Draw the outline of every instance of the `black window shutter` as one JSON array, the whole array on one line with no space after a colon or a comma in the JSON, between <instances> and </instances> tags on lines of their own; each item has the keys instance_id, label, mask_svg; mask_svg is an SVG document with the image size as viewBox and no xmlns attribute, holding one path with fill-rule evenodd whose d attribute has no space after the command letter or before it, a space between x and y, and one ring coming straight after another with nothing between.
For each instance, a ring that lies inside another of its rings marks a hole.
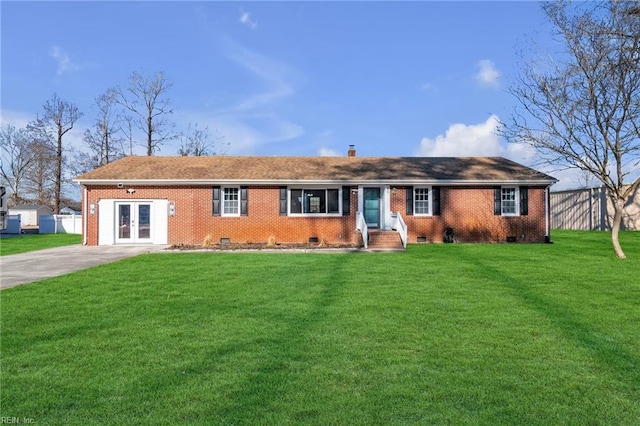
<instances>
[{"instance_id":1,"label":"black window shutter","mask_svg":"<svg viewBox=\"0 0 640 426\"><path fill-rule=\"evenodd\" d=\"M494 215L500 215L502 214L501 203L501 187L495 187L494 190Z\"/></svg>"},{"instance_id":2,"label":"black window shutter","mask_svg":"<svg viewBox=\"0 0 640 426\"><path fill-rule=\"evenodd\" d=\"M213 201L212 212L213 216L220 216L220 187L218 186L214 186L213 189Z\"/></svg>"},{"instance_id":3,"label":"black window shutter","mask_svg":"<svg viewBox=\"0 0 640 426\"><path fill-rule=\"evenodd\" d=\"M351 187L347 186L343 186L342 189L342 200L343 204L342 208L343 216L349 216L350 214L350 199Z\"/></svg>"},{"instance_id":4,"label":"black window shutter","mask_svg":"<svg viewBox=\"0 0 640 426\"><path fill-rule=\"evenodd\" d=\"M411 186L406 188L406 215L411 216L409 215L413 215L413 202L414 190L413 186Z\"/></svg>"},{"instance_id":5,"label":"black window shutter","mask_svg":"<svg viewBox=\"0 0 640 426\"><path fill-rule=\"evenodd\" d=\"M524 216L528 215L528 187L524 186L519 187L520 199L520 215L524 215Z\"/></svg>"},{"instance_id":6,"label":"black window shutter","mask_svg":"<svg viewBox=\"0 0 640 426\"><path fill-rule=\"evenodd\" d=\"M441 213L440 191L440 187L436 186L432 187L433 210L433 215L439 216Z\"/></svg>"},{"instance_id":7,"label":"black window shutter","mask_svg":"<svg viewBox=\"0 0 640 426\"><path fill-rule=\"evenodd\" d=\"M287 186L283 186L279 188L279 214L282 215L287 215Z\"/></svg>"},{"instance_id":8,"label":"black window shutter","mask_svg":"<svg viewBox=\"0 0 640 426\"><path fill-rule=\"evenodd\" d=\"M240 213L243 217L248 215L248 187L243 185L240 189Z\"/></svg>"}]
</instances>

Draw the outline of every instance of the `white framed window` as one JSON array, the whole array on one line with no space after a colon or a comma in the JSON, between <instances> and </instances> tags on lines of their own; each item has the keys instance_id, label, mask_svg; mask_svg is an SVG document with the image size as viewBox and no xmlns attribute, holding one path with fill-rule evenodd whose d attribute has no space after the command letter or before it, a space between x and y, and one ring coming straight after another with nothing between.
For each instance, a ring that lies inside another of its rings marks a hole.
<instances>
[{"instance_id":1,"label":"white framed window","mask_svg":"<svg viewBox=\"0 0 640 426\"><path fill-rule=\"evenodd\" d=\"M431 215L430 200L430 188L426 187L418 187L414 189L414 215Z\"/></svg>"},{"instance_id":2,"label":"white framed window","mask_svg":"<svg viewBox=\"0 0 640 426\"><path fill-rule=\"evenodd\" d=\"M226 187L222 189L223 194L222 213L223 216L240 216L240 189L237 187Z\"/></svg>"},{"instance_id":3,"label":"white framed window","mask_svg":"<svg viewBox=\"0 0 640 426\"><path fill-rule=\"evenodd\" d=\"M289 213L293 215L340 215L340 204L341 190L338 188L294 188L289 190Z\"/></svg>"},{"instance_id":4,"label":"white framed window","mask_svg":"<svg viewBox=\"0 0 640 426\"><path fill-rule=\"evenodd\" d=\"M518 187L501 187L501 211L502 215L507 216L513 216L518 215Z\"/></svg>"}]
</instances>

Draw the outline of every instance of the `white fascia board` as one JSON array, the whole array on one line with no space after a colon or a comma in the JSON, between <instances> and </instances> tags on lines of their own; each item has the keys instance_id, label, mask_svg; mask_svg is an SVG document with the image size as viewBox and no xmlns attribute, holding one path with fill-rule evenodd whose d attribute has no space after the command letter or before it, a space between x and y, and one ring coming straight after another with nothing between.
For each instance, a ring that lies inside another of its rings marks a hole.
<instances>
[{"instance_id":1,"label":"white fascia board","mask_svg":"<svg viewBox=\"0 0 640 426\"><path fill-rule=\"evenodd\" d=\"M486 186L509 185L545 186L558 182L555 180L534 180L530 179L526 180L431 180L417 180L393 180L371 181L356 181L343 183L346 184L372 186L378 185L403 186Z\"/></svg>"},{"instance_id":2,"label":"white fascia board","mask_svg":"<svg viewBox=\"0 0 640 426\"><path fill-rule=\"evenodd\" d=\"M124 179L107 179L87 180L73 179L76 183L87 186L100 185L116 185L120 183L124 185L153 186L189 186L238 185L261 186L326 185L350 185L355 186L359 185L372 186L380 185L415 186L419 185L458 186L480 186L513 185L545 186L553 184L556 180L293 180L230 180L226 179L218 180L207 179L203 180L163 179L146 179L142 180L136 179L132 180Z\"/></svg>"}]
</instances>

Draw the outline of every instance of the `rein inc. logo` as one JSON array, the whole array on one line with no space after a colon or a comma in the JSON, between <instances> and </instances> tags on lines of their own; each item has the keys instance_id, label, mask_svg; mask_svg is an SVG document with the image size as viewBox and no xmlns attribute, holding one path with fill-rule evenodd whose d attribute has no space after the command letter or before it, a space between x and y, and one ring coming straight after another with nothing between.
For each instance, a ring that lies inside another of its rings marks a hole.
<instances>
[{"instance_id":1,"label":"rein inc. logo","mask_svg":"<svg viewBox=\"0 0 640 426\"><path fill-rule=\"evenodd\" d=\"M23 417L0 417L0 424L33 424L35 423L33 418Z\"/></svg>"}]
</instances>

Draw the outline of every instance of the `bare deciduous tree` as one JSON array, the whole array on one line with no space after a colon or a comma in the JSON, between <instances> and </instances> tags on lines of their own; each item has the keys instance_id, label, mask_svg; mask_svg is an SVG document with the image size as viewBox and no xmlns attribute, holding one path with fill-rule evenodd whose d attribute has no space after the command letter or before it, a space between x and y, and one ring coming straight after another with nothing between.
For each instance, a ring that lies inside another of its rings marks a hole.
<instances>
[{"instance_id":1,"label":"bare deciduous tree","mask_svg":"<svg viewBox=\"0 0 640 426\"><path fill-rule=\"evenodd\" d=\"M134 145L135 147L134 138L134 130L133 119L129 116L123 116L123 131L125 135L125 139L126 147L128 150L128 155L134 155Z\"/></svg>"},{"instance_id":2,"label":"bare deciduous tree","mask_svg":"<svg viewBox=\"0 0 640 426\"><path fill-rule=\"evenodd\" d=\"M189 123L185 132L180 135L180 139L181 145L178 151L179 155L188 156L202 156L224 154L229 143L224 143L224 136L217 131L215 139L213 141L209 132L209 128L199 129L197 123L193 124Z\"/></svg>"},{"instance_id":3,"label":"bare deciduous tree","mask_svg":"<svg viewBox=\"0 0 640 426\"><path fill-rule=\"evenodd\" d=\"M53 206L54 214L58 214L60 210L61 192L63 172L63 138L73 127L76 121L83 115L73 103L60 99L55 93L43 106L44 111L42 116L38 116L34 122L30 123L28 127L36 132L41 132L45 131L54 135L54 139L55 155L54 159L55 165L55 181L53 191Z\"/></svg>"},{"instance_id":4,"label":"bare deciduous tree","mask_svg":"<svg viewBox=\"0 0 640 426\"><path fill-rule=\"evenodd\" d=\"M594 186L594 179L595 181L593 174L588 171L584 170L581 170L576 179L576 182L578 186L578 188L590 188Z\"/></svg>"},{"instance_id":5,"label":"bare deciduous tree","mask_svg":"<svg viewBox=\"0 0 640 426\"><path fill-rule=\"evenodd\" d=\"M84 142L89 151L89 156L84 153L78 153L75 164L80 167L77 171L82 173L113 161L124 156L123 143L123 139L119 134L121 129L122 121L116 108L117 97L118 95L116 89L110 88L95 99L95 104L98 109L97 117L93 128L85 130L83 137Z\"/></svg>"},{"instance_id":6,"label":"bare deciduous tree","mask_svg":"<svg viewBox=\"0 0 640 426\"><path fill-rule=\"evenodd\" d=\"M56 172L56 149L53 135L47 127L36 127L28 126L29 138L29 147L32 157L32 161L24 177L24 194L39 204L51 205L54 198L54 189L56 180L55 176Z\"/></svg>"},{"instance_id":7,"label":"bare deciduous tree","mask_svg":"<svg viewBox=\"0 0 640 426\"><path fill-rule=\"evenodd\" d=\"M163 72L159 72L151 76L134 71L129 78L129 84L127 89L117 88L118 102L135 116L135 124L146 136L146 145L147 155L151 156L158 151L163 143L176 137L172 129L174 124L168 120L168 116L174 113L170 105L170 101L167 97L168 92L172 85L166 78Z\"/></svg>"},{"instance_id":8,"label":"bare deciduous tree","mask_svg":"<svg viewBox=\"0 0 640 426\"><path fill-rule=\"evenodd\" d=\"M34 159L33 151L30 146L29 136L27 130L23 128L17 130L14 125L6 124L0 131L0 170L3 183L9 187L11 204L20 204L23 200L23 189L25 177L33 163Z\"/></svg>"},{"instance_id":9,"label":"bare deciduous tree","mask_svg":"<svg viewBox=\"0 0 640 426\"><path fill-rule=\"evenodd\" d=\"M535 59L527 61L520 77L510 91L520 102L504 131L507 140L527 143L535 148L542 162L586 171L605 186L614 207L614 215L611 234L614 251L619 258L625 257L618 238L624 206L630 196L640 185L640 50L640 17L631 8L638 5L632 2L604 1L596 3L575 3L561 1L542 4L543 10L555 29L559 40L566 50L565 55L547 64Z\"/></svg>"}]
</instances>

